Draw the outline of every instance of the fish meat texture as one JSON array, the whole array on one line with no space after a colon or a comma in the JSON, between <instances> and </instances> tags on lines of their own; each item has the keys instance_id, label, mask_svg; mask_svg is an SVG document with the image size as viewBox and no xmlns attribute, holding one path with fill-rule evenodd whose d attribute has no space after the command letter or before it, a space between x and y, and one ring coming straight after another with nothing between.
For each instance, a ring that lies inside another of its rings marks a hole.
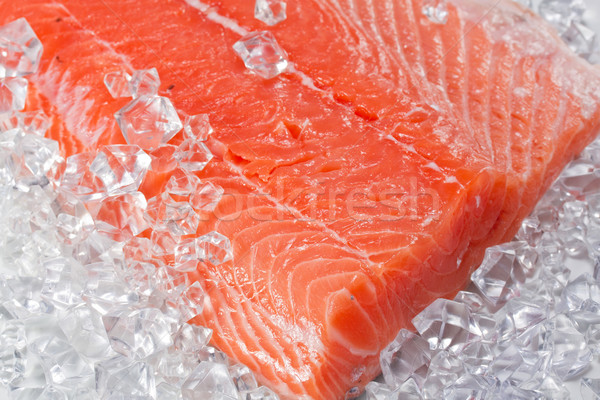
<instances>
[{"instance_id":1,"label":"fish meat texture","mask_svg":"<svg viewBox=\"0 0 600 400\"><path fill-rule=\"evenodd\" d=\"M1 24L25 16L45 47L39 72L31 77L30 105L41 106L54 122L48 136L59 141L65 156L125 141L113 116L127 101L112 98L101 80L107 72L157 67L163 83L160 92L187 114L207 113L215 132L207 144L216 157L197 176L225 188L225 195L212 216L199 224L198 235L214 230L231 238L235 259L221 265L203 264L189 276L203 284L210 300L196 322L214 329L213 344L247 367L285 399L343 399L349 388L361 388L379 374L379 353L416 314L438 297L450 297L467 284L471 272L478 266L487 247L509 240L563 167L595 137L600 123L600 70L574 55L545 21L511 0L450 0L447 24L435 24L422 14L420 0L308 0L288 2L287 20L268 28L288 54L294 67L275 79L265 80L247 70L231 48L242 33L268 29L254 17L252 0L105 0L1 1ZM170 171L150 172L141 188L148 199L162 191Z\"/></svg>"}]
</instances>

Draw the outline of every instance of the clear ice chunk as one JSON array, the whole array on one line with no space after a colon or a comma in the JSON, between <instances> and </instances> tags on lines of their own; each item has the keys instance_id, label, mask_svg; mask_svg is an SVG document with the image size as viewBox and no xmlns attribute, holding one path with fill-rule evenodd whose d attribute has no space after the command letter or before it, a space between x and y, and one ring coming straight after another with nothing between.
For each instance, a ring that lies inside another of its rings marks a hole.
<instances>
[{"instance_id":1,"label":"clear ice chunk","mask_svg":"<svg viewBox=\"0 0 600 400\"><path fill-rule=\"evenodd\" d=\"M63 257L56 257L45 261L44 266L46 269L46 277L41 292L42 297L48 299L53 302L54 306L61 309L67 309L75 305L84 303L81 297L83 290L83 277L86 273L81 266L77 264L74 260ZM80 275L79 279L76 275Z\"/></svg>"},{"instance_id":2,"label":"clear ice chunk","mask_svg":"<svg viewBox=\"0 0 600 400\"><path fill-rule=\"evenodd\" d=\"M182 393L185 398L191 400L219 399L220 400L238 400L238 393L236 387L229 374L227 366L212 362L202 361L182 384Z\"/></svg>"},{"instance_id":3,"label":"clear ice chunk","mask_svg":"<svg viewBox=\"0 0 600 400\"><path fill-rule=\"evenodd\" d=\"M148 152L148 153L151 158L151 164L150 169L154 172L158 174L163 173L168 173L176 169L178 165L177 161L174 156L176 151L177 151L178 147L170 144L166 144L160 146L153 150Z\"/></svg>"},{"instance_id":4,"label":"clear ice chunk","mask_svg":"<svg viewBox=\"0 0 600 400\"><path fill-rule=\"evenodd\" d=\"M186 288L179 299L178 304L178 309L180 312L182 321L188 321L200 314L201 314L204 306L205 296L205 291L197 280Z\"/></svg>"},{"instance_id":5,"label":"clear ice chunk","mask_svg":"<svg viewBox=\"0 0 600 400\"><path fill-rule=\"evenodd\" d=\"M139 192L128 193L112 196L101 200L99 204L95 206L93 215L96 223L96 227L99 232L105 233L115 240L121 242L126 241L139 234L150 227L144 217L144 213L148 204L143 194Z\"/></svg>"},{"instance_id":6,"label":"clear ice chunk","mask_svg":"<svg viewBox=\"0 0 600 400\"><path fill-rule=\"evenodd\" d=\"M199 115L186 116L184 124L184 131L188 139L192 139L198 141L205 142L212 135L213 129L209 122L209 118L207 114L197 114Z\"/></svg>"},{"instance_id":7,"label":"clear ice chunk","mask_svg":"<svg viewBox=\"0 0 600 400\"><path fill-rule=\"evenodd\" d=\"M105 145L92 162L89 168L104 184L106 192L110 195L129 193L137 191L151 163L151 159L138 145Z\"/></svg>"},{"instance_id":8,"label":"clear ice chunk","mask_svg":"<svg viewBox=\"0 0 600 400\"><path fill-rule=\"evenodd\" d=\"M380 363L383 376L387 384L394 388L399 386L409 378L412 377L418 384L422 384L426 377L432 354L431 353L428 342L419 336L403 328L396 337L380 354Z\"/></svg>"},{"instance_id":9,"label":"clear ice chunk","mask_svg":"<svg viewBox=\"0 0 600 400\"><path fill-rule=\"evenodd\" d=\"M134 71L129 82L129 91L134 98L137 98L143 96L156 96L161 82L156 68L152 68L150 69Z\"/></svg>"},{"instance_id":10,"label":"clear ice chunk","mask_svg":"<svg viewBox=\"0 0 600 400\"><path fill-rule=\"evenodd\" d=\"M593 400L600 399L600 379L587 378L583 378L580 385L581 389L581 394L583 399L588 399Z\"/></svg>"},{"instance_id":11,"label":"clear ice chunk","mask_svg":"<svg viewBox=\"0 0 600 400\"><path fill-rule=\"evenodd\" d=\"M595 320L600 308L600 286L596 280L590 275L586 273L569 282L563 290L560 303L557 308L560 311L572 314L578 314L578 318L585 318L591 320Z\"/></svg>"},{"instance_id":12,"label":"clear ice chunk","mask_svg":"<svg viewBox=\"0 0 600 400\"><path fill-rule=\"evenodd\" d=\"M212 330L208 328L196 325L186 323L181 326L174 336L174 344L175 348L185 353L197 353L207 345L212 335Z\"/></svg>"},{"instance_id":13,"label":"clear ice chunk","mask_svg":"<svg viewBox=\"0 0 600 400\"><path fill-rule=\"evenodd\" d=\"M465 374L457 379L453 384L444 388L442 398L445 400L462 400L466 399L473 400L483 400L488 398L488 395L491 391L490 384L481 377L476 375Z\"/></svg>"},{"instance_id":14,"label":"clear ice chunk","mask_svg":"<svg viewBox=\"0 0 600 400\"><path fill-rule=\"evenodd\" d=\"M262 386L261 387L248 391L244 393L245 395L244 400L279 400L279 396L269 388Z\"/></svg>"},{"instance_id":15,"label":"clear ice chunk","mask_svg":"<svg viewBox=\"0 0 600 400\"><path fill-rule=\"evenodd\" d=\"M159 309L149 308L150 309L128 310L124 310L113 312L103 316L102 318L109 340L113 349L123 355L137 359L142 359L169 347L172 343L172 339L169 332L169 327L162 314Z\"/></svg>"},{"instance_id":16,"label":"clear ice chunk","mask_svg":"<svg viewBox=\"0 0 600 400\"><path fill-rule=\"evenodd\" d=\"M527 382L535 378L538 374L546 375L545 365L547 362L547 357L541 356L537 353L524 350L520 350L517 346L511 344L494 359L489 369L489 373L501 382L507 382L517 385Z\"/></svg>"},{"instance_id":17,"label":"clear ice chunk","mask_svg":"<svg viewBox=\"0 0 600 400\"><path fill-rule=\"evenodd\" d=\"M186 169L180 168L174 170L165 187L165 192L175 201L188 201L198 189L202 182L198 177Z\"/></svg>"},{"instance_id":18,"label":"clear ice chunk","mask_svg":"<svg viewBox=\"0 0 600 400\"><path fill-rule=\"evenodd\" d=\"M253 374L247 366L239 364L235 364L229 367L229 372L234 383L236 387L239 392L243 392L253 390L258 388L258 385L256 379Z\"/></svg>"},{"instance_id":19,"label":"clear ice chunk","mask_svg":"<svg viewBox=\"0 0 600 400\"><path fill-rule=\"evenodd\" d=\"M104 399L124 399L148 400L156 398L156 383L153 369L147 364L143 362L135 362L123 356L119 355L112 358L97 363L95 367L96 383L96 392Z\"/></svg>"},{"instance_id":20,"label":"clear ice chunk","mask_svg":"<svg viewBox=\"0 0 600 400\"><path fill-rule=\"evenodd\" d=\"M589 59L597 49L597 39L595 31L589 28L585 25L574 21L569 28L564 32L562 36L570 48L577 54L586 59Z\"/></svg>"},{"instance_id":21,"label":"clear ice chunk","mask_svg":"<svg viewBox=\"0 0 600 400\"><path fill-rule=\"evenodd\" d=\"M445 24L448 19L448 15L447 0L424 0L422 3L422 13L432 22L438 24Z\"/></svg>"},{"instance_id":22,"label":"clear ice chunk","mask_svg":"<svg viewBox=\"0 0 600 400\"><path fill-rule=\"evenodd\" d=\"M541 16L553 25L562 33L574 22L579 22L581 21L586 8L585 4L583 0L542 0L538 7L538 11Z\"/></svg>"},{"instance_id":23,"label":"clear ice chunk","mask_svg":"<svg viewBox=\"0 0 600 400\"><path fill-rule=\"evenodd\" d=\"M195 234L201 218L198 215L187 201L173 201L169 196L156 196L148 201L145 217L151 228L158 232L167 231L174 237L185 235ZM173 251L176 242L167 248ZM162 235L155 238L159 239L169 239Z\"/></svg>"},{"instance_id":24,"label":"clear ice chunk","mask_svg":"<svg viewBox=\"0 0 600 400\"><path fill-rule=\"evenodd\" d=\"M540 225L539 219L535 216L529 216L523 220L521 227L519 231L516 236L519 241L523 241L527 242L531 246L536 246L540 241L542 237L543 231Z\"/></svg>"},{"instance_id":25,"label":"clear ice chunk","mask_svg":"<svg viewBox=\"0 0 600 400\"><path fill-rule=\"evenodd\" d=\"M37 71L43 50L43 46L37 37L35 33L25 18L21 18L0 27L0 77L6 77L23 76L31 74Z\"/></svg>"},{"instance_id":26,"label":"clear ice chunk","mask_svg":"<svg viewBox=\"0 0 600 400\"><path fill-rule=\"evenodd\" d=\"M49 117L41 110L37 110L35 111L29 111L16 113L18 124L25 134L34 134L39 136L44 137L46 132L50 128L51 124Z\"/></svg>"},{"instance_id":27,"label":"clear ice chunk","mask_svg":"<svg viewBox=\"0 0 600 400\"><path fill-rule=\"evenodd\" d=\"M157 399L164 400L183 400L180 390L176 385L172 385L165 382L161 382L156 388L157 392Z\"/></svg>"},{"instance_id":28,"label":"clear ice chunk","mask_svg":"<svg viewBox=\"0 0 600 400\"><path fill-rule=\"evenodd\" d=\"M25 167L21 172L21 177L29 181L33 184L40 184L47 183L49 178L54 179L58 165L62 159L59 153L59 145L57 141L32 134L27 134L23 136L18 145L18 150L21 154L22 163Z\"/></svg>"},{"instance_id":29,"label":"clear ice chunk","mask_svg":"<svg viewBox=\"0 0 600 400\"><path fill-rule=\"evenodd\" d=\"M431 350L446 350L454 354L459 353L464 347L473 342L481 340L482 334L480 328L472 317L469 307L463 304L444 299L437 299L411 321L419 333L429 343Z\"/></svg>"},{"instance_id":30,"label":"clear ice chunk","mask_svg":"<svg viewBox=\"0 0 600 400\"><path fill-rule=\"evenodd\" d=\"M199 171L203 170L213 157L213 155L204 143L191 139L186 139L179 147L174 155L180 166L182 168L189 171Z\"/></svg>"},{"instance_id":31,"label":"clear ice chunk","mask_svg":"<svg viewBox=\"0 0 600 400\"><path fill-rule=\"evenodd\" d=\"M67 386L82 387L92 387L94 382L94 372L90 364L82 358L79 354L68 342L56 337L43 337L35 341L31 346L32 350L39 356L47 376L53 383Z\"/></svg>"},{"instance_id":32,"label":"clear ice chunk","mask_svg":"<svg viewBox=\"0 0 600 400\"><path fill-rule=\"evenodd\" d=\"M548 303L538 304L523 297L512 299L500 310L495 315L498 325L498 336L501 341L513 339L523 333L528 329L544 321L548 317Z\"/></svg>"},{"instance_id":33,"label":"clear ice chunk","mask_svg":"<svg viewBox=\"0 0 600 400\"><path fill-rule=\"evenodd\" d=\"M422 390L424 397L434 399L441 398L443 388L453 383L461 376L465 374L465 368L461 360L445 351L440 351L432 357L426 379L423 385Z\"/></svg>"},{"instance_id":34,"label":"clear ice chunk","mask_svg":"<svg viewBox=\"0 0 600 400\"><path fill-rule=\"evenodd\" d=\"M19 77L7 77L3 78L0 78L0 113L4 113L12 111L20 111L25 107L25 103L27 96L28 82L26 79Z\"/></svg>"},{"instance_id":35,"label":"clear ice chunk","mask_svg":"<svg viewBox=\"0 0 600 400\"><path fill-rule=\"evenodd\" d=\"M217 232L213 231L196 238L197 253L200 259L206 260L215 265L219 265L233 259L233 250L229 239L225 236Z\"/></svg>"},{"instance_id":36,"label":"clear ice chunk","mask_svg":"<svg viewBox=\"0 0 600 400\"><path fill-rule=\"evenodd\" d=\"M69 342L79 353L90 359L101 359L115 354L112 350L102 322L101 315L86 305L79 305L68 312L61 317L59 322L61 328Z\"/></svg>"},{"instance_id":37,"label":"clear ice chunk","mask_svg":"<svg viewBox=\"0 0 600 400\"><path fill-rule=\"evenodd\" d=\"M131 80L131 76L124 71L113 71L105 74L104 79L104 83L108 90L110 94L113 98L132 97L132 93L130 89L129 84Z\"/></svg>"},{"instance_id":38,"label":"clear ice chunk","mask_svg":"<svg viewBox=\"0 0 600 400\"><path fill-rule=\"evenodd\" d=\"M195 210L206 212L213 212L224 194L224 188L210 182L206 182L197 187L190 197L190 203Z\"/></svg>"},{"instance_id":39,"label":"clear ice chunk","mask_svg":"<svg viewBox=\"0 0 600 400\"><path fill-rule=\"evenodd\" d=\"M518 257L515 250L515 241L507 244L493 247L487 249L484 259L480 267L471 276L472 281L486 298L494 305L500 305L519 294L518 284L525 282L525 269Z\"/></svg>"},{"instance_id":40,"label":"clear ice chunk","mask_svg":"<svg viewBox=\"0 0 600 400\"><path fill-rule=\"evenodd\" d=\"M233 49L243 61L246 67L251 71L265 79L270 79L275 77L285 71L289 64L286 52L280 47L271 33L267 31L255 32L245 36L233 45Z\"/></svg>"},{"instance_id":41,"label":"clear ice chunk","mask_svg":"<svg viewBox=\"0 0 600 400\"><path fill-rule=\"evenodd\" d=\"M568 380L581 374L588 368L592 360L593 355L587 345L585 337L576 328L571 320L565 315L558 314L553 320L549 321L550 327L547 338L548 344L552 353L552 367L555 373L563 379Z\"/></svg>"},{"instance_id":42,"label":"clear ice chunk","mask_svg":"<svg viewBox=\"0 0 600 400\"><path fill-rule=\"evenodd\" d=\"M255 18L261 21L270 26L278 24L286 19L286 2L282 0L256 0L255 5L254 14Z\"/></svg>"},{"instance_id":43,"label":"clear ice chunk","mask_svg":"<svg viewBox=\"0 0 600 400\"><path fill-rule=\"evenodd\" d=\"M95 174L90 171L91 162L96 158L96 154L92 152L85 152L69 156L66 160L66 166L60 184L60 189L73 195L83 202L98 200L106 196L104 188L104 184Z\"/></svg>"},{"instance_id":44,"label":"clear ice chunk","mask_svg":"<svg viewBox=\"0 0 600 400\"><path fill-rule=\"evenodd\" d=\"M175 109L170 100L166 97L152 96L142 96L135 99L115 114L117 122L127 142L131 145L137 145L146 150L154 149L168 142L175 134L181 130L183 126Z\"/></svg>"}]
</instances>

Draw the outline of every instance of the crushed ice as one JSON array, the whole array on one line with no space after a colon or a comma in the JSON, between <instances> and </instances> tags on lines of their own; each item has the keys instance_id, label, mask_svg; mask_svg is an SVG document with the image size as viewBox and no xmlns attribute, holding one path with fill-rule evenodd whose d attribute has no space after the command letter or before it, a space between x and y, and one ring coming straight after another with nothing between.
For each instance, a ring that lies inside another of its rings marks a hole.
<instances>
[{"instance_id":1,"label":"crushed ice","mask_svg":"<svg viewBox=\"0 0 600 400\"><path fill-rule=\"evenodd\" d=\"M21 77L35 72L43 48L25 20L21 19L0 28L0 45L9 48L10 59L0 59L0 89L3 100L0 121L0 252L0 399L204 399L208 396L233 399L278 399L269 389L259 386L248 368L231 362L225 354L208 345L212 332L207 328L187 323L202 312L205 300L202 282L190 282L186 273L196 269L199 262L218 264L233 259L229 239L215 231L190 240L181 235L196 233L198 213L213 210L224 190L193 175L207 165L212 156L204 143L213 131L205 115L186 119L186 145L178 147L165 143L184 126L169 100L157 95L160 82L156 69L109 73L103 78L111 96L135 98L116 116L130 144L102 146L98 151L78 154L62 159L57 142L44 137L51 121L40 111L21 112L27 96L27 81ZM163 197L148 200L138 189L153 166L160 173L171 172L176 176ZM159 207L159 217L152 214ZM155 231L149 239L149 228Z\"/></svg>"},{"instance_id":2,"label":"crushed ice","mask_svg":"<svg viewBox=\"0 0 600 400\"><path fill-rule=\"evenodd\" d=\"M265 79L270 79L275 77L285 71L288 67L289 63L286 52L280 47L272 33L267 31L260 31L251 33L243 37L232 46L234 50L243 61L247 69L260 76Z\"/></svg>"},{"instance_id":3,"label":"crushed ice","mask_svg":"<svg viewBox=\"0 0 600 400\"><path fill-rule=\"evenodd\" d=\"M278 24L286 19L286 11L287 5L285 1L281 0L256 0L255 5L255 18L261 21L270 26Z\"/></svg>"}]
</instances>

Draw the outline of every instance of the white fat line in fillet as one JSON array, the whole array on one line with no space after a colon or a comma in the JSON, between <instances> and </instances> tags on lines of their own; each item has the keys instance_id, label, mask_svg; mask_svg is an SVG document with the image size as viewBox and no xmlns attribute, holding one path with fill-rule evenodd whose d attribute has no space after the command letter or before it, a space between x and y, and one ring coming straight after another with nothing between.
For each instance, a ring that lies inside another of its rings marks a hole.
<instances>
[{"instance_id":1,"label":"white fat line in fillet","mask_svg":"<svg viewBox=\"0 0 600 400\"><path fill-rule=\"evenodd\" d=\"M238 22L228 17L222 15L217 12L208 5L198 0L185 0L188 5L198 10L210 20L231 31L241 36L248 35L250 32L246 29L238 24ZM290 62L286 72L295 75L300 78L300 81L302 85L312 90L316 91L325 96L332 101L335 101L332 91L326 91L319 88L315 85L314 80L304 73L298 70L294 67L293 62Z\"/></svg>"}]
</instances>

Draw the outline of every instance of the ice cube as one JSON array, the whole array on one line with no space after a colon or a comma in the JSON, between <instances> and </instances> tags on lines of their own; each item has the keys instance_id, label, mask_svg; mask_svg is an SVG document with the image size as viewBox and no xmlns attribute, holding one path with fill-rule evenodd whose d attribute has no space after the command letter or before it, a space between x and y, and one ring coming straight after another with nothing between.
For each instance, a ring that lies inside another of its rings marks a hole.
<instances>
[{"instance_id":1,"label":"ice cube","mask_svg":"<svg viewBox=\"0 0 600 400\"><path fill-rule=\"evenodd\" d=\"M199 114L197 115L187 116L184 123L184 131L188 139L192 139L194 140L203 142L207 140L213 132L213 128L210 124L208 114Z\"/></svg>"},{"instance_id":2,"label":"ice cube","mask_svg":"<svg viewBox=\"0 0 600 400\"><path fill-rule=\"evenodd\" d=\"M85 152L69 156L66 160L66 166L60 184L61 190L65 191L75 196L80 200L84 202L101 199L106 196L103 182L93 173L89 169L92 162L96 157L96 154L92 152Z\"/></svg>"},{"instance_id":3,"label":"ice cube","mask_svg":"<svg viewBox=\"0 0 600 400\"><path fill-rule=\"evenodd\" d=\"M188 324L183 324L174 336L174 344L175 348L185 353L197 353L208 344L212 334L212 330L208 328L200 326Z\"/></svg>"},{"instance_id":4,"label":"ice cube","mask_svg":"<svg viewBox=\"0 0 600 400\"><path fill-rule=\"evenodd\" d=\"M223 352L211 346L204 346L197 354L199 360L214 363L221 364L227 366L230 364L228 356Z\"/></svg>"},{"instance_id":5,"label":"ice cube","mask_svg":"<svg viewBox=\"0 0 600 400\"><path fill-rule=\"evenodd\" d=\"M162 377L167 382L176 385L187 378L198 364L199 362L191 356L175 351L166 351L156 354L153 360L156 364L155 369Z\"/></svg>"},{"instance_id":6,"label":"ice cube","mask_svg":"<svg viewBox=\"0 0 600 400\"><path fill-rule=\"evenodd\" d=\"M132 357L136 359L142 359L169 347L172 343L172 339L169 333L169 327L164 317L160 311L152 308L147 309L129 310L127 309L115 311L103 316L102 318L110 343L114 350L128 357Z\"/></svg>"},{"instance_id":7,"label":"ice cube","mask_svg":"<svg viewBox=\"0 0 600 400\"><path fill-rule=\"evenodd\" d=\"M127 142L132 145L137 145L144 149L154 149L167 142L178 132L183 128L182 124L176 111L171 102L168 98L156 96L142 96L135 99L115 114L117 122Z\"/></svg>"},{"instance_id":8,"label":"ice cube","mask_svg":"<svg viewBox=\"0 0 600 400\"><path fill-rule=\"evenodd\" d=\"M518 284L525 282L525 268L518 258L515 249L515 242L507 244L493 247L487 249L484 259L480 267L472 274L471 279L485 297L494 305L500 305L519 294Z\"/></svg>"},{"instance_id":9,"label":"ice cube","mask_svg":"<svg viewBox=\"0 0 600 400\"><path fill-rule=\"evenodd\" d=\"M482 342L474 342L465 347L458 357L463 363L466 370L470 373L476 375L483 375L487 370L494 357L494 353L492 349L492 346Z\"/></svg>"},{"instance_id":10,"label":"ice cube","mask_svg":"<svg viewBox=\"0 0 600 400\"><path fill-rule=\"evenodd\" d=\"M459 353L464 347L473 342L481 340L482 332L472 316L468 306L452 301L444 299L438 299L429 306L414 318L412 322L415 327L422 337L427 340L432 350L438 349L447 350L452 353Z\"/></svg>"},{"instance_id":11,"label":"ice cube","mask_svg":"<svg viewBox=\"0 0 600 400\"><path fill-rule=\"evenodd\" d=\"M55 337L41 337L32 344L31 348L40 358L47 376L53 383L67 386L82 387L93 387L94 381L94 371L88 362L84 360L74 348L70 344L65 341Z\"/></svg>"},{"instance_id":12,"label":"ice cube","mask_svg":"<svg viewBox=\"0 0 600 400\"><path fill-rule=\"evenodd\" d=\"M115 354L112 350L102 322L101 315L86 305L78 305L60 318L60 327L66 336L70 344L81 354L90 359L94 359L98 360Z\"/></svg>"},{"instance_id":13,"label":"ice cube","mask_svg":"<svg viewBox=\"0 0 600 400\"><path fill-rule=\"evenodd\" d=\"M422 3L422 13L432 22L438 24L445 24L448 19L448 9L446 0L424 0Z\"/></svg>"},{"instance_id":14,"label":"ice cube","mask_svg":"<svg viewBox=\"0 0 600 400\"><path fill-rule=\"evenodd\" d=\"M209 262L215 265L219 265L233 259L233 251L229 239L225 236L217 232L213 231L209 233L196 238L197 252L200 258Z\"/></svg>"},{"instance_id":15,"label":"ice cube","mask_svg":"<svg viewBox=\"0 0 600 400\"><path fill-rule=\"evenodd\" d=\"M254 14L255 18L261 21L270 26L278 24L286 19L286 2L282 0L256 0Z\"/></svg>"},{"instance_id":16,"label":"ice cube","mask_svg":"<svg viewBox=\"0 0 600 400\"><path fill-rule=\"evenodd\" d=\"M552 325L548 331L548 346L550 351L552 351L552 366L555 373L563 379L567 380L577 376L586 370L592 361L592 354L586 343L585 337L578 331L569 318L564 315L559 314L548 323Z\"/></svg>"},{"instance_id":17,"label":"ice cube","mask_svg":"<svg viewBox=\"0 0 600 400\"><path fill-rule=\"evenodd\" d=\"M23 76L31 74L37 71L43 50L43 46L35 34L35 33L25 18L21 18L0 27L0 77L6 77Z\"/></svg>"},{"instance_id":18,"label":"ice cube","mask_svg":"<svg viewBox=\"0 0 600 400\"><path fill-rule=\"evenodd\" d=\"M62 159L59 152L59 144L54 140L46 138L33 134L25 134L22 138L17 147L17 149L21 154L23 164L26 168L21 170L20 176L26 178L31 177L30 181L34 184L42 184L47 183L49 178L53 180L57 175L57 169Z\"/></svg>"},{"instance_id":19,"label":"ice cube","mask_svg":"<svg viewBox=\"0 0 600 400\"><path fill-rule=\"evenodd\" d=\"M503 309L496 313L495 317L498 323L498 335L501 341L511 340L520 335L528 329L546 320L549 312L547 303L543 302L539 304L529 299L522 297L518 297L510 300Z\"/></svg>"},{"instance_id":20,"label":"ice cube","mask_svg":"<svg viewBox=\"0 0 600 400\"><path fill-rule=\"evenodd\" d=\"M50 127L51 123L49 117L41 110L37 110L35 111L29 111L16 113L17 120L20 128L27 134L34 134L43 137L47 131Z\"/></svg>"},{"instance_id":21,"label":"ice cube","mask_svg":"<svg viewBox=\"0 0 600 400\"><path fill-rule=\"evenodd\" d=\"M10 112L12 110L21 110L25 107L25 103L27 96L28 81L26 79L19 77L7 77L3 78L0 78L0 113Z\"/></svg>"},{"instance_id":22,"label":"ice cube","mask_svg":"<svg viewBox=\"0 0 600 400\"><path fill-rule=\"evenodd\" d=\"M129 83L131 80L131 76L124 71L113 71L108 73L104 77L104 83L113 98L132 97L133 95L129 87Z\"/></svg>"},{"instance_id":23,"label":"ice cube","mask_svg":"<svg viewBox=\"0 0 600 400\"><path fill-rule=\"evenodd\" d=\"M93 214L98 231L106 234L117 241L124 242L137 235L149 228L148 224L144 218L144 213L148 204L143 194L139 192L132 192L113 196L103 199L94 208Z\"/></svg>"},{"instance_id":24,"label":"ice cube","mask_svg":"<svg viewBox=\"0 0 600 400\"><path fill-rule=\"evenodd\" d=\"M134 98L145 96L153 96L157 95L160 84L160 79L156 68L152 68L150 69L134 71L129 82L129 91Z\"/></svg>"},{"instance_id":25,"label":"ice cube","mask_svg":"<svg viewBox=\"0 0 600 400\"><path fill-rule=\"evenodd\" d=\"M261 387L248 391L244 393L245 395L244 400L279 400L279 396L269 388L262 386Z\"/></svg>"},{"instance_id":26,"label":"ice cube","mask_svg":"<svg viewBox=\"0 0 600 400\"><path fill-rule=\"evenodd\" d=\"M165 191L174 201L187 201L198 189L202 182L198 177L186 169L180 168L174 170L165 187Z\"/></svg>"},{"instance_id":27,"label":"ice cube","mask_svg":"<svg viewBox=\"0 0 600 400\"><path fill-rule=\"evenodd\" d=\"M586 378L581 379L581 394L583 399L593 399L595 400L600 398L600 379Z\"/></svg>"},{"instance_id":28,"label":"ice cube","mask_svg":"<svg viewBox=\"0 0 600 400\"><path fill-rule=\"evenodd\" d=\"M521 350L512 343L501 353L494 359L489 368L489 374L492 375L501 382L507 381L517 385L528 381L539 375L546 376L545 366L547 359L536 352L532 352Z\"/></svg>"},{"instance_id":29,"label":"ice cube","mask_svg":"<svg viewBox=\"0 0 600 400\"><path fill-rule=\"evenodd\" d=\"M182 168L189 171L199 171L203 170L213 157L213 155L204 143L196 141L195 139L186 139L178 148L174 155L180 166Z\"/></svg>"},{"instance_id":30,"label":"ice cube","mask_svg":"<svg viewBox=\"0 0 600 400\"><path fill-rule=\"evenodd\" d=\"M153 369L147 363L133 361L123 356L119 355L104 361L97 363L95 367L96 381L96 389L101 398L106 399L140 399L148 400L156 398L156 383Z\"/></svg>"},{"instance_id":31,"label":"ice cube","mask_svg":"<svg viewBox=\"0 0 600 400\"><path fill-rule=\"evenodd\" d=\"M176 169L178 165L177 161L174 156L178 148L179 147L169 144L159 146L148 153L151 158L151 164L150 168L153 172L158 173L167 173L172 171Z\"/></svg>"},{"instance_id":32,"label":"ice cube","mask_svg":"<svg viewBox=\"0 0 600 400\"><path fill-rule=\"evenodd\" d=\"M200 283L196 281L185 289L178 301L178 309L181 314L182 321L188 321L200 314L201 314L204 306L205 294L203 289Z\"/></svg>"},{"instance_id":33,"label":"ice cube","mask_svg":"<svg viewBox=\"0 0 600 400\"><path fill-rule=\"evenodd\" d=\"M256 379L253 374L247 366L239 364L235 364L229 367L229 372L234 383L238 391L241 392L250 391L258 388L258 385Z\"/></svg>"},{"instance_id":34,"label":"ice cube","mask_svg":"<svg viewBox=\"0 0 600 400\"><path fill-rule=\"evenodd\" d=\"M157 392L157 399L164 400L183 400L180 389L176 385L172 385L165 382L161 382L156 388Z\"/></svg>"},{"instance_id":35,"label":"ice cube","mask_svg":"<svg viewBox=\"0 0 600 400\"><path fill-rule=\"evenodd\" d=\"M426 340L403 328L396 337L380 354L380 363L383 376L387 384L392 387L397 387L411 377L419 384L423 383L425 379L430 361L432 355Z\"/></svg>"},{"instance_id":36,"label":"ice cube","mask_svg":"<svg viewBox=\"0 0 600 400\"><path fill-rule=\"evenodd\" d=\"M238 400L238 393L236 387L231 378L228 371L227 366L211 362L203 361L196 368L182 384L182 393L185 398L191 400L202 400L216 398L223 400Z\"/></svg>"},{"instance_id":37,"label":"ice cube","mask_svg":"<svg viewBox=\"0 0 600 400\"><path fill-rule=\"evenodd\" d=\"M578 277L574 280L568 283L562 293L561 301L558 307L559 311L581 314L581 317L585 317L588 314L592 314L588 316L593 319L600 309L600 286L591 275L586 273Z\"/></svg>"},{"instance_id":38,"label":"ice cube","mask_svg":"<svg viewBox=\"0 0 600 400\"><path fill-rule=\"evenodd\" d=\"M151 228L157 231L167 231L174 237L196 233L200 220L199 216L188 202L180 202L174 201L169 197L162 196L162 197L157 196L149 200L147 205L145 217ZM169 252L174 250L175 243L174 242L172 248L168 248ZM165 239L164 235L155 238Z\"/></svg>"},{"instance_id":39,"label":"ice cube","mask_svg":"<svg viewBox=\"0 0 600 400\"><path fill-rule=\"evenodd\" d=\"M233 49L243 61L246 67L251 71L265 79L270 79L275 77L285 71L289 65L286 52L280 47L271 33L267 31L255 32L245 36L240 40L234 44Z\"/></svg>"},{"instance_id":40,"label":"ice cube","mask_svg":"<svg viewBox=\"0 0 600 400\"><path fill-rule=\"evenodd\" d=\"M85 272L82 267L75 260L62 257L56 257L45 261L43 264L46 269L46 277L41 292L42 297L52 302L56 308L67 309L78 304L83 304L83 300L81 297L83 290L83 286L82 282L85 276ZM79 274L79 278L74 277Z\"/></svg>"},{"instance_id":41,"label":"ice cube","mask_svg":"<svg viewBox=\"0 0 600 400\"><path fill-rule=\"evenodd\" d=\"M448 386L456 381L461 376L465 374L465 368L461 360L445 351L441 351L432 357L426 379L423 385L422 392L426 398L440 398L444 387Z\"/></svg>"},{"instance_id":42,"label":"ice cube","mask_svg":"<svg viewBox=\"0 0 600 400\"><path fill-rule=\"evenodd\" d=\"M206 182L197 187L190 199L190 203L195 210L206 212L213 212L224 194L224 189L221 187L211 182Z\"/></svg>"},{"instance_id":43,"label":"ice cube","mask_svg":"<svg viewBox=\"0 0 600 400\"><path fill-rule=\"evenodd\" d=\"M46 386L42 393L35 400L68 400L69 398L66 392L52 385ZM78 400L81 398L82 397L78 397Z\"/></svg>"},{"instance_id":44,"label":"ice cube","mask_svg":"<svg viewBox=\"0 0 600 400\"><path fill-rule=\"evenodd\" d=\"M488 393L491 392L490 384L482 377L475 375L465 374L457 379L453 384L444 388L442 398L445 400L462 400L466 399L473 400L482 400L487 399Z\"/></svg>"},{"instance_id":45,"label":"ice cube","mask_svg":"<svg viewBox=\"0 0 600 400\"><path fill-rule=\"evenodd\" d=\"M469 291L461 291L457 293L453 301L464 304L468 306L472 312L476 312L484 308L485 306L484 300L477 294Z\"/></svg>"},{"instance_id":46,"label":"ice cube","mask_svg":"<svg viewBox=\"0 0 600 400\"><path fill-rule=\"evenodd\" d=\"M585 11L586 7L583 0L542 0L539 6L538 13L545 19L557 28L560 32L564 32L570 26L572 22L580 22Z\"/></svg>"},{"instance_id":47,"label":"ice cube","mask_svg":"<svg viewBox=\"0 0 600 400\"><path fill-rule=\"evenodd\" d=\"M108 194L111 195L129 193L137 191L151 163L151 159L138 145L109 145L104 146L92 162L89 168L103 183Z\"/></svg>"}]
</instances>

